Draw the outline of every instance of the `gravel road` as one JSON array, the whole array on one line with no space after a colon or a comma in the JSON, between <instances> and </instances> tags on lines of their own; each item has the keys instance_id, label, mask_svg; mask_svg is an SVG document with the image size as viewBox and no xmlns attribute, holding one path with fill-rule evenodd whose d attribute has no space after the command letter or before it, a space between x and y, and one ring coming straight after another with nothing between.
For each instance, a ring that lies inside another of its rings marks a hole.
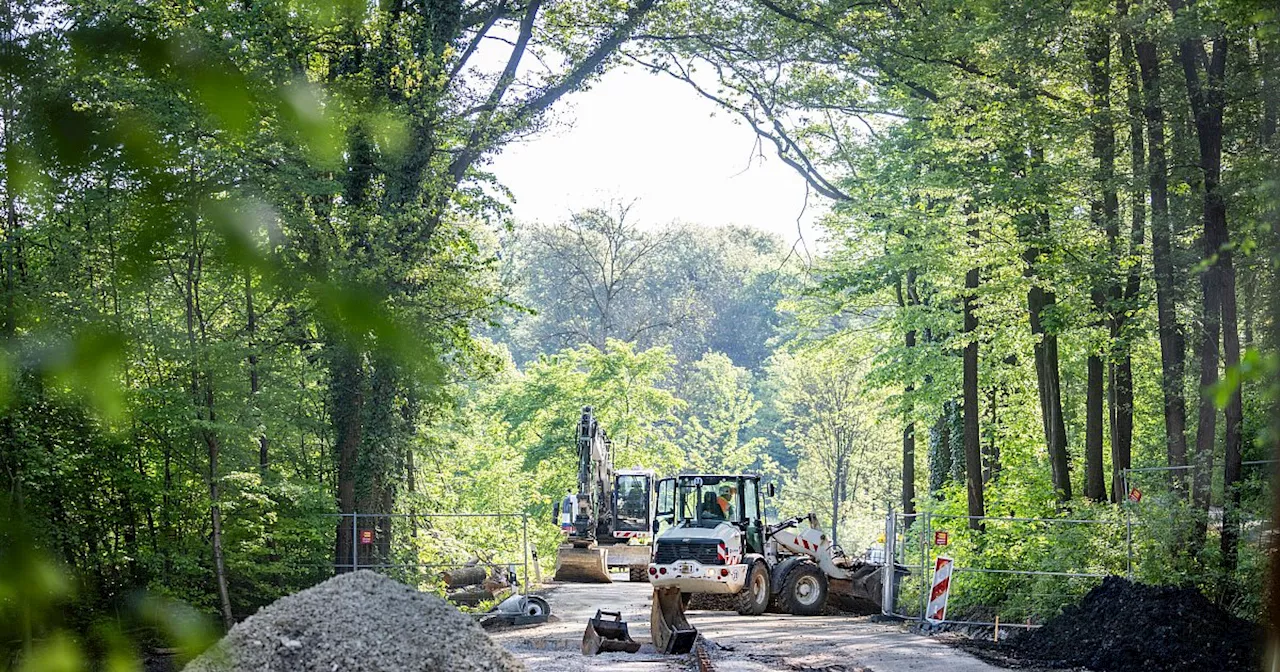
<instances>
[{"instance_id":1,"label":"gravel road","mask_svg":"<svg viewBox=\"0 0 1280 672\"><path fill-rule=\"evenodd\" d=\"M770 614L746 618L731 612L691 611L688 618L709 642L708 650L718 672L761 672L773 669L800 672L995 672L999 669L966 653L893 624L876 623L864 617L838 616L800 617ZM542 593L552 604L553 621L541 625L491 632L493 638L517 656L532 671L577 671L650 672L696 669L689 656L664 656L651 647L648 629L651 588L647 584L622 581L611 584L552 584ZM639 654L608 654L588 659L579 652L584 625L598 608L622 611L634 639L643 643Z\"/></svg>"}]
</instances>

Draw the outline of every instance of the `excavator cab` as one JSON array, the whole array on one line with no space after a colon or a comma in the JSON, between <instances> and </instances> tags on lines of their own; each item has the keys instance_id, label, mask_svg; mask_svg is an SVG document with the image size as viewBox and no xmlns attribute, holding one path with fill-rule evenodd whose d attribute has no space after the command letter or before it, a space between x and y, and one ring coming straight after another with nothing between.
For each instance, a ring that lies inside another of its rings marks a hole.
<instances>
[{"instance_id":1,"label":"excavator cab","mask_svg":"<svg viewBox=\"0 0 1280 672\"><path fill-rule=\"evenodd\" d=\"M616 477L614 492L613 511L614 531L616 536L625 537L648 537L650 532L652 486L653 474L647 471L628 471L619 473Z\"/></svg>"}]
</instances>

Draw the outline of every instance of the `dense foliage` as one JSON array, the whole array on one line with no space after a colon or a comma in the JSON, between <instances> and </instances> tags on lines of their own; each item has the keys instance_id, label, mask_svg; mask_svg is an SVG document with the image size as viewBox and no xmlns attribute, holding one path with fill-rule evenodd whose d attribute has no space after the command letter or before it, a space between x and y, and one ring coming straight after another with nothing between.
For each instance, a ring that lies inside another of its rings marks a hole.
<instances>
[{"instance_id":1,"label":"dense foliage","mask_svg":"<svg viewBox=\"0 0 1280 672\"><path fill-rule=\"evenodd\" d=\"M886 509L948 521L961 565L1071 572L1129 572L1147 581L1194 581L1243 614L1259 613L1275 436L1274 389L1280 242L1280 17L1268 2L1158 0L1053 4L988 0L661 2L243 2L218 5L80 0L1 9L0 202L0 482L5 494L0 556L0 654L40 641L30 660L75 652L56 626L91 635L95 650L114 652L120 629L193 623L170 597L229 623L365 554L368 563L427 564L513 550L520 533L507 522L424 519L418 513L528 513L534 547L549 564L558 538L550 510L573 481L572 431L582 405L594 406L614 441L617 466L759 472L782 486L775 513L815 511L851 551L874 542ZM635 221L627 203L607 203L551 223L516 222L485 160L510 140L536 131L550 106L622 61L677 78L748 125L832 207L820 256L808 266L776 237L737 227ZM1086 582L977 576L958 599L1018 618L1049 614ZM364 550L337 515L370 514L376 543ZM1096 518L1098 527L984 520L982 516ZM901 538L916 553L931 521L905 518ZM25 626L42 606L62 621ZM175 634L197 643L209 633L195 625Z\"/></svg>"},{"instance_id":2,"label":"dense foliage","mask_svg":"<svg viewBox=\"0 0 1280 672\"><path fill-rule=\"evenodd\" d=\"M1256 540L1255 521L1268 515L1270 497L1262 490L1275 454L1261 374L1274 368L1277 230L1277 13L1267 3L1164 0L1056 4L991 2L814 3L762 0L663 14L665 36L627 48L633 60L684 82L749 125L836 208L826 222L830 247L799 310L816 338L847 339L861 328L832 325L833 319L864 325L877 357L868 379L889 393L901 432L902 511L963 509L975 533L986 529L982 515L1060 516L1107 500L1152 526L1175 520L1153 560L1177 558L1171 577L1195 579L1225 600L1258 603L1259 565L1241 558L1241 533ZM997 547L979 543L963 563L979 562ZM928 475L919 473L917 447L928 453ZM1045 558L1018 543L1000 549ZM1133 486L1146 496L1128 503ZM1131 467L1166 469L1130 474Z\"/></svg>"}]
</instances>

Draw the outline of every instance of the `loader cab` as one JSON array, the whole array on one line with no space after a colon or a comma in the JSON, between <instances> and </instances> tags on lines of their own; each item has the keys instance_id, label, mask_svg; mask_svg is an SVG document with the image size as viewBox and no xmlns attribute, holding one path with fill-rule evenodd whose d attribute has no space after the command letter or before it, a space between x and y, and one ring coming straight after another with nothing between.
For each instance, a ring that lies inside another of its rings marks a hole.
<instances>
[{"instance_id":1,"label":"loader cab","mask_svg":"<svg viewBox=\"0 0 1280 672\"><path fill-rule=\"evenodd\" d=\"M764 509L759 475L684 474L673 478L663 479L658 482L658 492L654 528L657 533L678 525L690 528L712 528L728 523L744 531L744 540L749 552L764 553Z\"/></svg>"}]
</instances>

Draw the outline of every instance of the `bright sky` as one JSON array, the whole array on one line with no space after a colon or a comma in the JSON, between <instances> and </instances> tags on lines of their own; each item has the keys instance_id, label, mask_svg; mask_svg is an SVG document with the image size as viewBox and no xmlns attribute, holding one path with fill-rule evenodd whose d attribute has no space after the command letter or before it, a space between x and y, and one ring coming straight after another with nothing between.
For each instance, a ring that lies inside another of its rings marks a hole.
<instances>
[{"instance_id":1,"label":"bright sky","mask_svg":"<svg viewBox=\"0 0 1280 672\"><path fill-rule=\"evenodd\" d=\"M605 203L611 199L638 200L632 212L642 224L657 225L676 220L705 225L741 224L777 233L790 245L797 239L797 217L801 220L805 241L812 251L816 241L813 223L825 206L821 198L813 193L805 209L805 181L778 159L772 145L763 146L763 158L753 155L756 134L679 81L629 66L608 72L593 88L569 96L555 107L556 123L532 139L509 146L490 166L497 178L515 194L514 212L518 220L551 222L563 218L572 211Z\"/></svg>"}]
</instances>

